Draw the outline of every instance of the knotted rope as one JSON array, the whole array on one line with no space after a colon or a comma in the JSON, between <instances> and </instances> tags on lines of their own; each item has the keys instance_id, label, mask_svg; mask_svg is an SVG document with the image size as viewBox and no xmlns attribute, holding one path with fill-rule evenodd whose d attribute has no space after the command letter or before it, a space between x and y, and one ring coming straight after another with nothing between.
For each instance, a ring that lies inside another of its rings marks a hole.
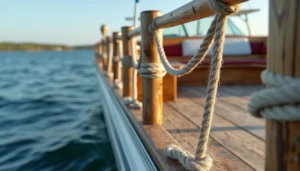
<instances>
[{"instance_id":1,"label":"knotted rope","mask_svg":"<svg viewBox=\"0 0 300 171\"><path fill-rule=\"evenodd\" d=\"M184 67L180 69L176 69L171 66L166 57L163 47L160 43L159 38L156 32L157 28L155 24L155 19L149 27L150 32L154 34L155 41L157 46L158 52L163 65L169 74L178 76L190 73L198 64L202 62L214 40L213 50L213 54L211 63L209 79L207 93L203 116L202 124L200 132L200 135L196 151L194 156L179 147L175 145L170 145L165 148L165 154L171 158L175 159L182 163L185 168L189 170L209 170L212 166L212 160L210 156L206 154L207 146L211 125L216 97L220 76L220 71L222 64L222 59L223 47L225 36L225 32L228 15L236 13L240 9L240 5L230 5L224 4L217 0L209 0L208 3L211 9L217 13L210 27L204 40L196 54L193 57Z\"/></svg>"},{"instance_id":2,"label":"knotted rope","mask_svg":"<svg viewBox=\"0 0 300 171\"><path fill-rule=\"evenodd\" d=\"M154 63L143 63L140 65L140 69L138 71L141 77L144 78L148 79L159 78L164 77L166 74L166 72L162 64Z\"/></svg>"},{"instance_id":3,"label":"knotted rope","mask_svg":"<svg viewBox=\"0 0 300 171\"><path fill-rule=\"evenodd\" d=\"M263 90L257 93L251 94L251 99L248 106L248 111L257 117L263 117L269 119L284 121L291 121L300 120L300 78L295 78L278 74L271 73L266 70L262 72L261 77L264 84L271 86L271 88Z\"/></svg>"},{"instance_id":4,"label":"knotted rope","mask_svg":"<svg viewBox=\"0 0 300 171\"><path fill-rule=\"evenodd\" d=\"M122 66L127 68L132 67L132 57L130 56L125 56L121 58Z\"/></svg>"}]
</instances>

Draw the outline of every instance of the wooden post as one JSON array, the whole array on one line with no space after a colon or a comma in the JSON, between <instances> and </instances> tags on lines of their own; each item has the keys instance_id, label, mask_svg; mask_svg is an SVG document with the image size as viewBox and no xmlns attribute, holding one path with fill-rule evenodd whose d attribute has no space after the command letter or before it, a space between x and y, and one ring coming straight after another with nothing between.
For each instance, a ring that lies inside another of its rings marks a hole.
<instances>
[{"instance_id":1,"label":"wooden post","mask_svg":"<svg viewBox=\"0 0 300 171\"><path fill-rule=\"evenodd\" d=\"M103 37L101 41L101 45L103 58L103 71L106 71L107 67L107 53L106 38L108 30L108 27L106 25L102 25L100 29L101 33L102 33L102 37Z\"/></svg>"},{"instance_id":2,"label":"wooden post","mask_svg":"<svg viewBox=\"0 0 300 171\"><path fill-rule=\"evenodd\" d=\"M103 54L102 53L101 41L99 42L97 42L94 47L95 60L99 69L102 70L103 66L103 62L102 58L99 57Z\"/></svg>"},{"instance_id":3,"label":"wooden post","mask_svg":"<svg viewBox=\"0 0 300 171\"><path fill-rule=\"evenodd\" d=\"M113 75L114 75L113 79L115 82L115 83L119 84L119 82L120 82L122 78L121 77L121 68L120 55L121 57L120 53L121 53L119 48L118 37L121 36L121 32L113 32L113 66L112 64L113 70ZM116 88L120 88L116 85L115 84Z\"/></svg>"},{"instance_id":4,"label":"wooden post","mask_svg":"<svg viewBox=\"0 0 300 171\"><path fill-rule=\"evenodd\" d=\"M111 36L106 36L106 42L107 54L106 52L107 58L107 67L106 71L108 75L106 75L110 78L112 77L113 79L113 77L112 73L113 75L112 68L113 62L111 58L110 53L113 53L112 38Z\"/></svg>"},{"instance_id":5,"label":"wooden post","mask_svg":"<svg viewBox=\"0 0 300 171\"><path fill-rule=\"evenodd\" d=\"M123 97L132 97L133 94L132 89L132 79L133 69L132 65L130 66L124 66L122 67L123 73L122 77L123 79ZM130 39L128 36L128 32L134 29L134 27L122 27L122 32L123 50L123 57L127 56L131 56L133 54L131 51L130 43Z\"/></svg>"},{"instance_id":6,"label":"wooden post","mask_svg":"<svg viewBox=\"0 0 300 171\"><path fill-rule=\"evenodd\" d=\"M143 78L142 80L143 108L143 124L162 124L163 114L163 78L157 78L153 79ZM142 55L142 63L161 63L159 56L157 52L157 48L155 42L155 40L152 33L149 32L149 26L155 18L163 14L159 11L145 11L141 13L141 33L142 31L141 37L142 41L141 45ZM162 39L162 31L157 31L157 35Z\"/></svg>"},{"instance_id":7,"label":"wooden post","mask_svg":"<svg viewBox=\"0 0 300 171\"><path fill-rule=\"evenodd\" d=\"M267 66L268 71L294 77L300 77L300 14L299 10L300 2L299 0L270 0L269 3L270 6L269 11L269 32ZM266 129L266 171L300 171L300 121L286 122L271 120L267 120Z\"/></svg>"}]
</instances>

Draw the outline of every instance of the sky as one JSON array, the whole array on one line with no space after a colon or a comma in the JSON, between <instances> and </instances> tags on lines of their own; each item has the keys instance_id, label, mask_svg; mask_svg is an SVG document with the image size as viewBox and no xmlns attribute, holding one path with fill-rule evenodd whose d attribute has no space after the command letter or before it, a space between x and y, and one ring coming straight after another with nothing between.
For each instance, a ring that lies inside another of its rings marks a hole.
<instances>
[{"instance_id":1,"label":"sky","mask_svg":"<svg viewBox=\"0 0 300 171\"><path fill-rule=\"evenodd\" d=\"M76 45L93 44L101 38L99 28L101 24L105 24L110 28L110 33L114 31L120 31L121 26L129 26L134 24L129 21L125 21L125 17L129 17L133 16L134 6L135 0L26 0L0 0L0 42L6 41L13 42L26 42L49 43L54 43L72 45ZM264 36L268 34L268 0L251 0L242 5L242 9L257 8L260 12L249 15L250 24L253 35L262 35ZM159 10L165 13L169 12L191 1L192 0L140 0L140 11L151 10ZM234 20L238 26L240 26L243 32L247 34L246 26L236 16Z\"/></svg>"}]
</instances>

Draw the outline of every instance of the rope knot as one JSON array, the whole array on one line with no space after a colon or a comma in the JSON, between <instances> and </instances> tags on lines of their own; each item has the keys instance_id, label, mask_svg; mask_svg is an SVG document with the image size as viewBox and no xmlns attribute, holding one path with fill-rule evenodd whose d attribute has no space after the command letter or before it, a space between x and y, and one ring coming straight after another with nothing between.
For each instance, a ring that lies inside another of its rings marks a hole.
<instances>
[{"instance_id":1,"label":"rope knot","mask_svg":"<svg viewBox=\"0 0 300 171\"><path fill-rule=\"evenodd\" d=\"M267 119L271 119L283 121L291 121L300 120L300 95L299 97L300 91L300 78L295 78L278 74L273 73L266 70L262 72L261 76L263 83L271 86L271 88L263 90L257 93L252 94L250 101L248 105L248 111L253 115L257 117L263 117Z\"/></svg>"},{"instance_id":2,"label":"rope knot","mask_svg":"<svg viewBox=\"0 0 300 171\"><path fill-rule=\"evenodd\" d=\"M195 158L188 152L184 150L180 147L176 145L170 144L172 145L168 145L165 149L165 154L169 157L173 159L177 160L187 169L194 171L208 171L212 166L213 161L211 157L207 155L199 160L195 160Z\"/></svg>"},{"instance_id":3,"label":"rope knot","mask_svg":"<svg viewBox=\"0 0 300 171\"><path fill-rule=\"evenodd\" d=\"M128 67L126 68L132 67L132 57L130 56L125 56L121 58L123 68L124 67Z\"/></svg>"},{"instance_id":4,"label":"rope knot","mask_svg":"<svg viewBox=\"0 0 300 171\"><path fill-rule=\"evenodd\" d=\"M155 78L160 78L165 76L166 75L166 71L163 66L162 64L154 63L142 63L139 70L138 71L141 77L144 78L152 79Z\"/></svg>"},{"instance_id":5,"label":"rope knot","mask_svg":"<svg viewBox=\"0 0 300 171\"><path fill-rule=\"evenodd\" d=\"M241 4L230 5L220 2L222 1L216 0L208 0L208 3L211 9L216 13L224 15L230 15L234 14L238 12L241 6Z\"/></svg>"},{"instance_id":6,"label":"rope knot","mask_svg":"<svg viewBox=\"0 0 300 171\"><path fill-rule=\"evenodd\" d=\"M148 28L151 33L155 33L153 32L157 31L157 27L155 23L156 23L156 17L149 26L149 28Z\"/></svg>"}]
</instances>

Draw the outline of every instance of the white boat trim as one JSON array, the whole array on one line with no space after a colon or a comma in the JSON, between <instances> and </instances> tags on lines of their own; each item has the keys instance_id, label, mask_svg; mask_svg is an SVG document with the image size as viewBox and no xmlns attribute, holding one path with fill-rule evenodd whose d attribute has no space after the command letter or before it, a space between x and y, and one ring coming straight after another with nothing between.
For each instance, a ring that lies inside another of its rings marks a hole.
<instances>
[{"instance_id":1,"label":"white boat trim","mask_svg":"<svg viewBox=\"0 0 300 171\"><path fill-rule=\"evenodd\" d=\"M111 141L114 153L115 158L117 163L118 170L125 171L133 170L146 171L156 171L157 167L144 146L136 131L127 117L125 107L121 103L113 90L108 83L103 73L97 69L97 76L99 84L99 92L101 96L101 100L103 107L105 119L108 130L109 137Z\"/></svg>"}]
</instances>

